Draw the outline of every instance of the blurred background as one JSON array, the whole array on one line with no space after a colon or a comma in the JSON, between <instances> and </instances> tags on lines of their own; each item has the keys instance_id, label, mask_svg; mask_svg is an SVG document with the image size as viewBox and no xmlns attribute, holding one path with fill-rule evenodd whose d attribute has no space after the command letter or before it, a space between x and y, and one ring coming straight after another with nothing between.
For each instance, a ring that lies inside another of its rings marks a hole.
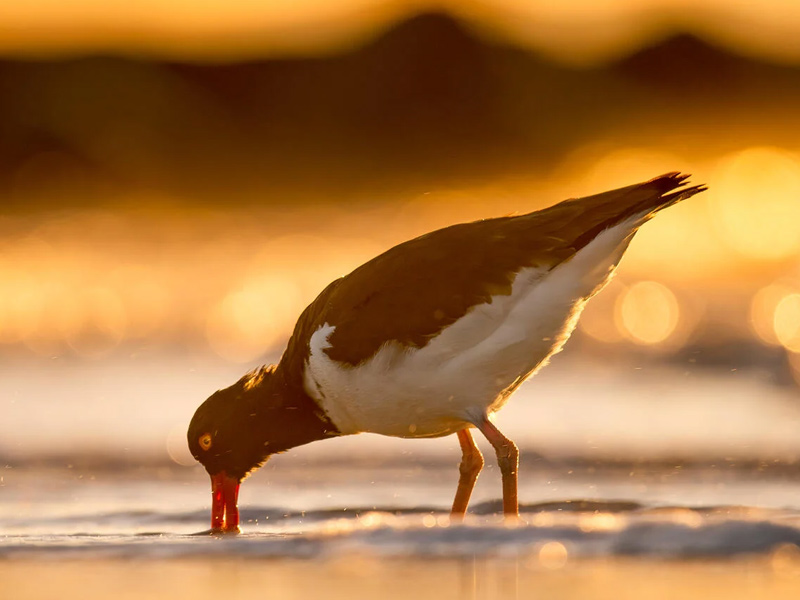
<instances>
[{"instance_id":1,"label":"blurred background","mask_svg":"<svg viewBox=\"0 0 800 600\"><path fill-rule=\"evenodd\" d=\"M520 0L405 0L189 1L30 0L0 5L0 458L6 465L96 463L192 465L183 435L194 408L206 397L261 363L277 360L300 312L328 282L402 240L456 222L531 210L681 169L710 191L663 213L637 235L613 284L590 303L568 348L499 417L498 424L524 448L550 456L616 461L737 461L758 466L795 463L800 451L800 4L787 0L750 3L709 0L621 0L539 3ZM433 452L457 461L456 442L375 440L375 452ZM363 441L327 442L324 451L354 458Z\"/></svg>"}]
</instances>

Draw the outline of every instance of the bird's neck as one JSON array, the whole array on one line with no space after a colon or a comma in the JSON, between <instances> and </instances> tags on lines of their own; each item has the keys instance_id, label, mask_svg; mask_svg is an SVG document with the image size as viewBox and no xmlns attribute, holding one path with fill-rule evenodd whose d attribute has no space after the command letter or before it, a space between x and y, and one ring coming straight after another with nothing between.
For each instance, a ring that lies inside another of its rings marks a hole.
<instances>
[{"instance_id":1,"label":"bird's neck","mask_svg":"<svg viewBox=\"0 0 800 600\"><path fill-rule=\"evenodd\" d=\"M270 377L264 379L263 384L254 386L251 392L253 401L252 405L258 407L252 412L254 431L269 432L269 439L263 440L266 450L269 454L280 452L318 440L341 435L324 412L305 391L300 381L279 364Z\"/></svg>"}]
</instances>

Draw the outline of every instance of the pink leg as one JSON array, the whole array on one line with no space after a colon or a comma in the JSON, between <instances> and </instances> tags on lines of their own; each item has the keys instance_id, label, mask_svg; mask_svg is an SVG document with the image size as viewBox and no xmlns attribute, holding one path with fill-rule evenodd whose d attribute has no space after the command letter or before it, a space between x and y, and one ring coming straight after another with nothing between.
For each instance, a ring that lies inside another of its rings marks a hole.
<instances>
[{"instance_id":1,"label":"pink leg","mask_svg":"<svg viewBox=\"0 0 800 600\"><path fill-rule=\"evenodd\" d=\"M501 471L503 492L503 509L506 516L518 517L517 475L519 458L519 452L515 444L501 433L486 417L482 422L476 424L479 429L495 449L499 466Z\"/></svg>"},{"instance_id":2,"label":"pink leg","mask_svg":"<svg viewBox=\"0 0 800 600\"><path fill-rule=\"evenodd\" d=\"M461 520L466 512L473 489L478 476L484 464L483 456L474 441L469 429L464 429L457 432L458 437L462 452L462 459L459 468L460 476L457 490L451 512L451 518L455 520Z\"/></svg>"}]
</instances>

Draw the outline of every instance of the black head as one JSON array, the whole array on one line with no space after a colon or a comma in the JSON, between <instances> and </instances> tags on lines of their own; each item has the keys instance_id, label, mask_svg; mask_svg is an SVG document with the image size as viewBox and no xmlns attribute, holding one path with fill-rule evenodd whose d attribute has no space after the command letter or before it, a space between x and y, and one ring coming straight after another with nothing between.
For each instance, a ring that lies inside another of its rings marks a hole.
<instances>
[{"instance_id":1,"label":"black head","mask_svg":"<svg viewBox=\"0 0 800 600\"><path fill-rule=\"evenodd\" d=\"M186 434L190 452L206 469L212 477L222 472L239 481L243 479L252 471L264 463L273 451L270 447L271 428L279 427L281 423L270 423L270 417L275 416L273 408L280 403L280 398L271 393L270 381L275 369L267 366L247 375L232 386L214 393L196 410Z\"/></svg>"},{"instance_id":2,"label":"black head","mask_svg":"<svg viewBox=\"0 0 800 600\"><path fill-rule=\"evenodd\" d=\"M237 532L239 519L237 504L239 484L249 473L264 463L270 455L303 444L335 435L339 433L298 384L292 385L277 367L263 367L248 374L231 387L216 392L198 408L190 424L187 435L189 448L194 457L205 467L211 477L212 491L212 531Z\"/></svg>"}]
</instances>

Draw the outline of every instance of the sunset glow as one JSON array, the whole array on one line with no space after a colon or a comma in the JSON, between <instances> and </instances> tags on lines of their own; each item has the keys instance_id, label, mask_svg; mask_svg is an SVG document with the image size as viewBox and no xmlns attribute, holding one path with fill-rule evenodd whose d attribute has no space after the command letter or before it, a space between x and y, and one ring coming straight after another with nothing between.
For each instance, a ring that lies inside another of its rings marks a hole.
<instances>
[{"instance_id":1,"label":"sunset glow","mask_svg":"<svg viewBox=\"0 0 800 600\"><path fill-rule=\"evenodd\" d=\"M146 219L119 214L113 219L91 210L40 222L34 230L7 237L0 249L0 344L10 349L20 345L44 357L65 352L89 358L102 358L125 344L202 338L208 349L228 361L249 362L284 345L296 317L324 286L395 243L448 224L523 209L541 208L550 201L635 181L687 162L679 157L636 149L620 149L602 154L577 177L570 171L544 189L539 183L510 182L506 192L501 181L490 188L444 190L355 214L346 208L304 209L278 217L266 213L243 229L235 211L221 218L215 214L157 213ZM797 350L797 280L763 281L773 265L800 258L799 216L800 174L794 154L775 148L750 148L696 165L686 165L712 186L707 194L665 212L642 229L622 263L619 276L589 304L578 329L597 341L678 348L701 316L674 291L695 287L694 295L719 283L750 291L749 332L763 343ZM137 236L147 229L153 248L137 243ZM747 262L735 259L732 250L762 266L753 271ZM158 255L158 248L172 238L170 255Z\"/></svg>"},{"instance_id":2,"label":"sunset glow","mask_svg":"<svg viewBox=\"0 0 800 600\"><path fill-rule=\"evenodd\" d=\"M797 255L800 250L800 237L797 226L800 221L800 162L796 155L774 148L750 148L739 153L724 157L710 182L714 192L715 223L721 231L724 239L732 249L753 259L781 259Z\"/></svg>"},{"instance_id":3,"label":"sunset glow","mask_svg":"<svg viewBox=\"0 0 800 600\"><path fill-rule=\"evenodd\" d=\"M800 43L797 34L800 12L796 2L777 0L756 4L706 0L690 3L686 0L616 0L599 4L583 0L555 3L537 3L520 0L332 0L300 0L295 2L236 0L211 0L200 3L183 0L145 0L135 3L77 0L67 4L54 0L34 0L0 5L0 52L15 54L41 54L83 51L106 51L163 55L198 59L228 59L278 54L302 54L334 51L363 42L394 21L425 11L445 11L493 37L504 37L522 45L532 47L568 63L589 64L611 60L643 44L654 35L666 35L675 30L688 30L720 44L748 53L784 61L800 61Z\"/></svg>"}]
</instances>

